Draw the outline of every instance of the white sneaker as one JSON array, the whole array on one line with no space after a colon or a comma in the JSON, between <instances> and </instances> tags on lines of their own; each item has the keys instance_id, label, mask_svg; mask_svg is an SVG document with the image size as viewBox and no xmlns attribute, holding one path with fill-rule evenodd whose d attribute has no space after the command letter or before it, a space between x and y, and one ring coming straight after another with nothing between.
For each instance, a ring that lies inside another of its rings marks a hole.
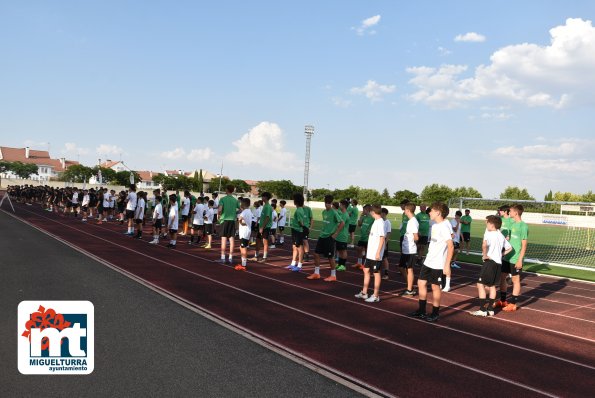
<instances>
[{"instance_id":1,"label":"white sneaker","mask_svg":"<svg viewBox=\"0 0 595 398\"><path fill-rule=\"evenodd\" d=\"M471 315L476 316L482 317L486 317L488 316L488 312L487 311L477 310L475 311L469 312Z\"/></svg>"},{"instance_id":2,"label":"white sneaker","mask_svg":"<svg viewBox=\"0 0 595 398\"><path fill-rule=\"evenodd\" d=\"M494 316L495 314L495 312L493 310L489 311L491 310L487 311L488 316Z\"/></svg>"},{"instance_id":3,"label":"white sneaker","mask_svg":"<svg viewBox=\"0 0 595 398\"><path fill-rule=\"evenodd\" d=\"M271 245L270 244L269 249L274 249L277 247L275 245Z\"/></svg>"},{"instance_id":4,"label":"white sneaker","mask_svg":"<svg viewBox=\"0 0 595 398\"><path fill-rule=\"evenodd\" d=\"M153 240L148 243L155 245L159 243L159 241L154 239L155 240Z\"/></svg>"},{"instance_id":5,"label":"white sneaker","mask_svg":"<svg viewBox=\"0 0 595 398\"><path fill-rule=\"evenodd\" d=\"M452 264L451 262L451 267L456 269L460 269L461 268L457 263L453 262Z\"/></svg>"},{"instance_id":6,"label":"white sneaker","mask_svg":"<svg viewBox=\"0 0 595 398\"><path fill-rule=\"evenodd\" d=\"M356 247L352 244L348 244L347 247L349 248L353 248Z\"/></svg>"},{"instance_id":7,"label":"white sneaker","mask_svg":"<svg viewBox=\"0 0 595 398\"><path fill-rule=\"evenodd\" d=\"M359 293L355 295L355 298L362 299L368 299L368 294L366 293L364 293L360 291Z\"/></svg>"},{"instance_id":8,"label":"white sneaker","mask_svg":"<svg viewBox=\"0 0 595 398\"><path fill-rule=\"evenodd\" d=\"M442 290L444 292L449 292L450 290L450 286L449 285L445 286Z\"/></svg>"},{"instance_id":9,"label":"white sneaker","mask_svg":"<svg viewBox=\"0 0 595 398\"><path fill-rule=\"evenodd\" d=\"M365 300L365 301L370 303L375 302L379 302L380 300L381 299L377 296L372 295Z\"/></svg>"}]
</instances>

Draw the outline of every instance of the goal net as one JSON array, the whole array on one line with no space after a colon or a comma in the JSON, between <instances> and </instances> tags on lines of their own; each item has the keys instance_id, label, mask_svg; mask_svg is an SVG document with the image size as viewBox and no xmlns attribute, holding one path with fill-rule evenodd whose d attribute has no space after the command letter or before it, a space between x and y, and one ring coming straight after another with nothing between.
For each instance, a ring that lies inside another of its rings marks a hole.
<instances>
[{"instance_id":1,"label":"goal net","mask_svg":"<svg viewBox=\"0 0 595 398\"><path fill-rule=\"evenodd\" d=\"M591 268L595 270L595 205L586 203L531 201L496 199L456 198L449 201L449 206L451 210L450 217L453 217L456 210L470 209L473 220L471 232L471 251L481 253L481 247L485 225L485 217L492 214L496 214L497 209L504 205L522 204L524 208L522 218L529 226L529 235L526 256L527 261L551 264L558 264Z\"/></svg>"}]
</instances>

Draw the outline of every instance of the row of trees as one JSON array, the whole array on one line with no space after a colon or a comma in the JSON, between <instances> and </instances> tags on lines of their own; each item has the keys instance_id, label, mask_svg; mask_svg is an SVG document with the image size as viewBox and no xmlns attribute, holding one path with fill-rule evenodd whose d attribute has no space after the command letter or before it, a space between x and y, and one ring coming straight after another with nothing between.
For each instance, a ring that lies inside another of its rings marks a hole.
<instances>
[{"instance_id":1,"label":"row of trees","mask_svg":"<svg viewBox=\"0 0 595 398\"><path fill-rule=\"evenodd\" d=\"M0 173L6 173L10 172L23 179L27 179L31 177L31 175L36 175L38 171L37 165L33 164L18 162L14 162L0 161Z\"/></svg>"}]
</instances>

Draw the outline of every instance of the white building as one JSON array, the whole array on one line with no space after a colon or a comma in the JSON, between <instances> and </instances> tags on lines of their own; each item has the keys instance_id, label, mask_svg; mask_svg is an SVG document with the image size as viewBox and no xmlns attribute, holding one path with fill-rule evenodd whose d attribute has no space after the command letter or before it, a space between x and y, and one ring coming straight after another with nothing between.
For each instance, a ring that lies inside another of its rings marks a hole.
<instances>
[{"instance_id":1,"label":"white building","mask_svg":"<svg viewBox=\"0 0 595 398\"><path fill-rule=\"evenodd\" d=\"M29 179L40 181L48 181L56 178L71 165L79 164L79 162L65 159L66 158L55 159L51 159L48 151L33 150L28 147L22 148L0 147L0 160L10 162L19 162L27 164L35 164L38 168L37 175L32 175ZM13 173L2 173L2 178L17 178Z\"/></svg>"}]
</instances>

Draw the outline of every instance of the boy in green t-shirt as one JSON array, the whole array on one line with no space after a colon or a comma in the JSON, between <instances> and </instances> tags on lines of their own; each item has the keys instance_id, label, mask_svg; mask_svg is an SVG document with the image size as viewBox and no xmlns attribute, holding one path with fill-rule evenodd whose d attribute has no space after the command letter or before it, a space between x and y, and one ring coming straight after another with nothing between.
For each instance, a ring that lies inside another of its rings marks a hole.
<instances>
[{"instance_id":1,"label":"boy in green t-shirt","mask_svg":"<svg viewBox=\"0 0 595 398\"><path fill-rule=\"evenodd\" d=\"M400 205L402 212L403 210L402 217L402 221L400 227L400 244L401 254L403 251L403 244L404 236L406 232L407 226L409 219L405 214L405 205L411 202L407 199L405 199L401 201ZM388 242L388 237L387 240Z\"/></svg>"},{"instance_id":2,"label":"boy in green t-shirt","mask_svg":"<svg viewBox=\"0 0 595 398\"><path fill-rule=\"evenodd\" d=\"M265 192L261 194L262 204L262 209L260 214L256 244L255 249L255 255L252 260L260 262L266 262L269 246L269 236L271 232L272 220L272 214L273 210L269 202L271 198L271 193ZM262 246L263 250L263 257L259 260L259 252Z\"/></svg>"},{"instance_id":3,"label":"boy in green t-shirt","mask_svg":"<svg viewBox=\"0 0 595 398\"><path fill-rule=\"evenodd\" d=\"M298 272L302 270L303 257L304 253L303 241L304 215L304 211L303 207L304 203L304 196L300 193L293 194L293 199L296 209L293 216L290 220L290 225L293 244L292 247L292 261L290 265L291 271Z\"/></svg>"},{"instance_id":4,"label":"boy in green t-shirt","mask_svg":"<svg viewBox=\"0 0 595 398\"><path fill-rule=\"evenodd\" d=\"M471 234L470 236L472 219L470 215L470 209L465 209L465 215L460 218L460 222L461 226L460 226L463 239L463 246L460 251L466 250L466 254L469 255Z\"/></svg>"},{"instance_id":5,"label":"boy in green t-shirt","mask_svg":"<svg viewBox=\"0 0 595 398\"><path fill-rule=\"evenodd\" d=\"M512 249L504 258L502 262L502 270L500 286L500 300L496 303L496 307L502 307L503 311L511 312L517 310L517 301L521 291L521 282L520 277L527 246L528 236L528 226L521 218L524 209L522 205L517 204L510 207L510 215L512 219L508 239ZM511 298L507 302L507 289L506 276L509 272L512 276L512 284L513 286Z\"/></svg>"},{"instance_id":6,"label":"boy in green t-shirt","mask_svg":"<svg viewBox=\"0 0 595 398\"><path fill-rule=\"evenodd\" d=\"M415 218L418 222L419 226L419 239L417 243L418 255L418 259L417 261L418 265L422 265L426 255L429 242L430 222L430 217L428 213L426 204L420 204L420 212L416 214Z\"/></svg>"},{"instance_id":7,"label":"boy in green t-shirt","mask_svg":"<svg viewBox=\"0 0 595 398\"><path fill-rule=\"evenodd\" d=\"M348 244L349 234L347 226L350 221L350 216L348 212L349 201L345 199L340 201L339 212L341 218L345 225L339 232L336 239L336 247L338 254L338 264L336 270L339 271L346 271L347 251Z\"/></svg>"},{"instance_id":8,"label":"boy in green t-shirt","mask_svg":"<svg viewBox=\"0 0 595 398\"><path fill-rule=\"evenodd\" d=\"M370 211L372 206L370 204L366 204L364 207L358 222L358 226L360 227L360 236L357 244L358 252L358 263L351 267L364 270L364 265L366 261L366 248L368 243L369 235L372 224L374 221L374 217L370 215Z\"/></svg>"},{"instance_id":9,"label":"boy in green t-shirt","mask_svg":"<svg viewBox=\"0 0 595 398\"><path fill-rule=\"evenodd\" d=\"M304 205L303 208L304 213L303 228L303 236L304 258L304 262L310 261L310 257L309 254L310 250L309 243L309 235L310 231L313 227L313 221L314 223L312 211L310 207Z\"/></svg>"},{"instance_id":10,"label":"boy in green t-shirt","mask_svg":"<svg viewBox=\"0 0 595 398\"><path fill-rule=\"evenodd\" d=\"M323 280L330 282L336 282L336 264L334 259L335 251L335 240L340 230L344 228L345 224L336 210L332 208L333 200L333 195L325 195L325 209L322 213L322 221L323 225L317 244L314 255L315 268L314 273L308 276L307 279L312 280L316 280L321 278L320 273L320 256L323 255L328 259L331 270L331 275Z\"/></svg>"},{"instance_id":11,"label":"boy in green t-shirt","mask_svg":"<svg viewBox=\"0 0 595 398\"><path fill-rule=\"evenodd\" d=\"M349 227L348 231L350 236L350 243L347 248L354 248L355 234L356 227L358 222L359 211L358 207L358 202L356 199L352 199L350 204L347 209L349 216Z\"/></svg>"},{"instance_id":12,"label":"boy in green t-shirt","mask_svg":"<svg viewBox=\"0 0 595 398\"><path fill-rule=\"evenodd\" d=\"M221 256L220 263L225 264L226 262L226 258L225 253L227 245L227 241L229 240L229 264L231 264L233 260L232 261L234 246L234 241L236 228L237 212L240 206L238 201L232 194L235 189L233 185L228 185L226 188L226 196L220 199L217 213L222 227L220 231L221 241Z\"/></svg>"}]
</instances>

